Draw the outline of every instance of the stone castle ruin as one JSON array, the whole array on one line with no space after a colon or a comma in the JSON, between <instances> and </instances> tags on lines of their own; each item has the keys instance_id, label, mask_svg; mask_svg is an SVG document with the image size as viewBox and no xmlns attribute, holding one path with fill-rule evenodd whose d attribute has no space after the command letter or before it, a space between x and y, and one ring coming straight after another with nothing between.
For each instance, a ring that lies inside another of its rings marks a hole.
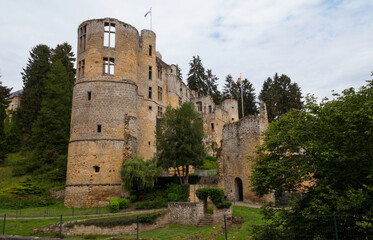
<instances>
[{"instance_id":1,"label":"stone castle ruin","mask_svg":"<svg viewBox=\"0 0 373 240\"><path fill-rule=\"evenodd\" d=\"M78 27L77 69L76 82L73 92L70 138L68 153L67 176L65 194L65 205L69 207L88 207L108 205L111 198L123 196L122 184L120 175L120 171L123 160L139 156L150 159L156 151L155 142L155 132L157 119L161 118L167 106L176 108L188 101L194 102L197 110L203 117L206 136L206 145L214 148L221 147L221 139L223 143L222 156L226 156L219 166L220 176L227 176L222 178L221 186L229 189L231 178L240 178L244 183L248 179L235 168L240 166L230 166L230 161L242 162L240 154L233 156L233 152L237 152L233 142L238 140L234 136L246 137L238 131L251 131L244 127L239 128L246 120L234 124L238 119L238 105L236 100L229 99L224 101L221 105L215 105L210 96L200 96L195 92L189 89L177 76L176 65L163 63L161 54L156 51L156 34L149 30L142 30L140 34L133 26L112 18L86 20ZM260 132L253 123L253 130L249 144L259 144L259 135L264 125L260 121ZM242 147L236 146L239 151L247 151ZM223 126L230 123L237 125L227 125L223 131ZM242 171L250 169L245 165Z\"/></svg>"}]
</instances>

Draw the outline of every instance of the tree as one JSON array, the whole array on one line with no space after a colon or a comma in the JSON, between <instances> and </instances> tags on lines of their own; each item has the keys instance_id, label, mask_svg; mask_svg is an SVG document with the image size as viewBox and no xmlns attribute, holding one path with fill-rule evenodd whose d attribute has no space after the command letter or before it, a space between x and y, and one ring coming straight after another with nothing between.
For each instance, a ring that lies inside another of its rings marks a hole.
<instances>
[{"instance_id":1,"label":"tree","mask_svg":"<svg viewBox=\"0 0 373 240\"><path fill-rule=\"evenodd\" d=\"M217 75L212 74L212 70L211 69L207 69L206 74L206 79L207 95L210 95L212 98L215 104L218 105L221 103L222 97L220 92L218 89L217 80L219 79L215 76Z\"/></svg>"},{"instance_id":2,"label":"tree","mask_svg":"<svg viewBox=\"0 0 373 240\"><path fill-rule=\"evenodd\" d=\"M32 140L35 146L33 153L33 169L38 169L39 172L52 170L57 173L55 175L56 180L64 180L66 169L67 151L69 139L70 127L70 118L72 102L72 95L73 83L69 78L69 74L66 69L61 60L58 59L53 65L45 83L45 92L37 119L32 126Z\"/></svg>"},{"instance_id":3,"label":"tree","mask_svg":"<svg viewBox=\"0 0 373 240\"><path fill-rule=\"evenodd\" d=\"M0 83L0 162L1 162L5 159L6 155L7 149L5 138L4 125L4 121L6 117L6 113L5 109L7 108L9 103L7 100L10 94L11 88L7 88L6 86L3 86L1 80ZM1 74L0 76L1 78Z\"/></svg>"},{"instance_id":4,"label":"tree","mask_svg":"<svg viewBox=\"0 0 373 240\"><path fill-rule=\"evenodd\" d=\"M23 133L23 144L30 149L33 145L31 139L31 131L32 125L37 118L41 107L42 98L45 92L45 83L47 80L47 74L49 73L51 64L50 63L50 50L48 46L40 44L33 48L30 52L30 57L28 61L26 69L24 69L22 74L24 86L21 100L20 113L20 121Z\"/></svg>"},{"instance_id":5,"label":"tree","mask_svg":"<svg viewBox=\"0 0 373 240\"><path fill-rule=\"evenodd\" d=\"M158 164L165 169L172 167L175 168L180 180L180 184L188 183L189 170L189 166L192 165L196 167L203 165L203 161L206 155L205 147L203 141L204 134L203 127L203 121L200 115L195 110L194 104L190 102L186 102L179 109L172 109L169 105L163 117L157 125L156 132L156 144L158 152L157 155ZM180 172L180 166L182 169Z\"/></svg>"},{"instance_id":6,"label":"tree","mask_svg":"<svg viewBox=\"0 0 373 240\"><path fill-rule=\"evenodd\" d=\"M279 117L277 121L272 122L265 134L264 143L258 150L259 156L254 165L251 180L255 192L260 196L276 191L280 193L286 191L292 193L303 191L308 195L303 199L296 199L290 208L285 209L276 221L272 211L267 210L266 215L278 224L271 229L291 228L296 225L288 215L322 214L326 215L343 214L373 214L373 162L373 84L371 82L357 91L352 88L344 90L336 99L317 104L314 98L308 97L303 110L297 110L293 109ZM351 231L364 231L364 223L350 222ZM317 229L315 221L309 221L307 228L311 231Z\"/></svg>"},{"instance_id":7,"label":"tree","mask_svg":"<svg viewBox=\"0 0 373 240\"><path fill-rule=\"evenodd\" d=\"M207 95L207 91L206 78L205 70L202 64L202 62L199 56L193 56L193 60L189 63L190 67L187 80L188 86L191 90L193 90L197 92L199 96L203 96Z\"/></svg>"},{"instance_id":8,"label":"tree","mask_svg":"<svg viewBox=\"0 0 373 240\"><path fill-rule=\"evenodd\" d=\"M178 66L180 65L176 65L176 75L178 79L182 81L183 79L182 72L180 71L182 71L180 67Z\"/></svg>"},{"instance_id":9,"label":"tree","mask_svg":"<svg viewBox=\"0 0 373 240\"><path fill-rule=\"evenodd\" d=\"M121 170L121 176L124 184L124 188L129 191L133 190L140 191L148 190L153 188L157 179L161 172L161 169L157 167L157 164L154 158L145 162L143 158L137 157L133 159L124 160Z\"/></svg>"},{"instance_id":10,"label":"tree","mask_svg":"<svg viewBox=\"0 0 373 240\"><path fill-rule=\"evenodd\" d=\"M75 82L75 77L76 71L74 67L74 60L75 62L74 54L72 51L72 46L66 42L62 44L58 44L55 48L51 50L51 62L54 63L60 60L62 64L66 69L67 73L68 73L70 82L73 83Z\"/></svg>"},{"instance_id":11,"label":"tree","mask_svg":"<svg viewBox=\"0 0 373 240\"><path fill-rule=\"evenodd\" d=\"M226 78L224 87L223 92L223 98L226 99L230 99L230 98L238 100L238 104L239 118L242 118L242 111L241 84L242 86L244 105L244 114L245 116L257 114L258 112L258 106L257 108L255 89L250 81L246 78L238 83L234 81L231 75L227 75Z\"/></svg>"},{"instance_id":12,"label":"tree","mask_svg":"<svg viewBox=\"0 0 373 240\"><path fill-rule=\"evenodd\" d=\"M279 77L277 73L273 76L273 79L269 78L264 82L261 92L258 99L266 103L269 121L277 120L279 116L287 112L292 108L297 109L301 109L303 104L301 91L297 84L298 83L292 83L290 78L283 74Z\"/></svg>"}]
</instances>

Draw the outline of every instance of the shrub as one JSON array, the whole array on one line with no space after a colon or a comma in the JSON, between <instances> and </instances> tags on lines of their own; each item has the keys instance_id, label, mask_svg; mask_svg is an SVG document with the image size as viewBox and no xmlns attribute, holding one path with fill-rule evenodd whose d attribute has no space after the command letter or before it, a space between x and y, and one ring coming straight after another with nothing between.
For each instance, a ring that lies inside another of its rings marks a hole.
<instances>
[{"instance_id":1,"label":"shrub","mask_svg":"<svg viewBox=\"0 0 373 240\"><path fill-rule=\"evenodd\" d=\"M203 165L198 168L202 170L217 169L216 157L214 156L206 156L206 158L204 160Z\"/></svg>"},{"instance_id":2,"label":"shrub","mask_svg":"<svg viewBox=\"0 0 373 240\"><path fill-rule=\"evenodd\" d=\"M136 201L137 199L137 195L130 195L130 202L132 202L132 203Z\"/></svg>"},{"instance_id":3,"label":"shrub","mask_svg":"<svg viewBox=\"0 0 373 240\"><path fill-rule=\"evenodd\" d=\"M210 196L211 201L213 202L216 207L220 209L223 208L228 208L231 206L231 202L229 201L224 201L224 193L223 189L219 188L199 188L201 189L197 189L196 193L197 197L201 200L205 200L206 199Z\"/></svg>"},{"instance_id":4,"label":"shrub","mask_svg":"<svg viewBox=\"0 0 373 240\"><path fill-rule=\"evenodd\" d=\"M18 209L30 207L40 207L50 205L54 203L54 199L49 195L48 194L40 196L31 195L27 197L11 196L13 195L7 194L0 194L0 204L1 208Z\"/></svg>"},{"instance_id":5,"label":"shrub","mask_svg":"<svg viewBox=\"0 0 373 240\"><path fill-rule=\"evenodd\" d=\"M120 198L119 201L119 209L124 209L128 208L130 204L130 200L122 198Z\"/></svg>"},{"instance_id":6,"label":"shrub","mask_svg":"<svg viewBox=\"0 0 373 240\"><path fill-rule=\"evenodd\" d=\"M180 185L178 184L172 183L170 184L166 184L167 188L166 192L169 194L171 193L177 195L176 200L170 200L169 198L169 201L174 201L187 202L189 198L189 191L190 185L188 184L184 184ZM171 196L173 196L172 194ZM174 196L173 198L175 198Z\"/></svg>"},{"instance_id":7,"label":"shrub","mask_svg":"<svg viewBox=\"0 0 373 240\"><path fill-rule=\"evenodd\" d=\"M168 193L168 201L170 202L174 202L178 201L178 195L174 193Z\"/></svg>"},{"instance_id":8,"label":"shrub","mask_svg":"<svg viewBox=\"0 0 373 240\"><path fill-rule=\"evenodd\" d=\"M111 212L115 213L119 211L119 199L117 198L112 198L110 201L110 208Z\"/></svg>"},{"instance_id":9,"label":"shrub","mask_svg":"<svg viewBox=\"0 0 373 240\"><path fill-rule=\"evenodd\" d=\"M167 201L168 200L162 199L156 199L152 201L147 201L139 202L135 204L135 209L157 209L161 208L166 207L168 206Z\"/></svg>"}]
</instances>

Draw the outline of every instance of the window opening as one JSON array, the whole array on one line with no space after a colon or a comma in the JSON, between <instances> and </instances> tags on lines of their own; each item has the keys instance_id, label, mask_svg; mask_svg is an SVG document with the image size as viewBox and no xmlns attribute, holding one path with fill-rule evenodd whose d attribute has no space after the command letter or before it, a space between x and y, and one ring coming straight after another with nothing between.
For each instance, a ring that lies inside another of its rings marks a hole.
<instances>
[{"instance_id":1,"label":"window opening","mask_svg":"<svg viewBox=\"0 0 373 240\"><path fill-rule=\"evenodd\" d=\"M103 60L103 70L104 74L113 75L114 75L114 58L104 57Z\"/></svg>"},{"instance_id":2,"label":"window opening","mask_svg":"<svg viewBox=\"0 0 373 240\"><path fill-rule=\"evenodd\" d=\"M149 99L152 99L152 87L149 87L149 91L148 96Z\"/></svg>"},{"instance_id":3,"label":"window opening","mask_svg":"<svg viewBox=\"0 0 373 240\"><path fill-rule=\"evenodd\" d=\"M148 145L151 146L151 142L149 140Z\"/></svg>"},{"instance_id":4,"label":"window opening","mask_svg":"<svg viewBox=\"0 0 373 240\"><path fill-rule=\"evenodd\" d=\"M183 105L182 104L182 100L180 96L179 98L179 106Z\"/></svg>"},{"instance_id":5,"label":"window opening","mask_svg":"<svg viewBox=\"0 0 373 240\"><path fill-rule=\"evenodd\" d=\"M198 102L196 103L197 105L197 110L201 112L202 112L202 102Z\"/></svg>"},{"instance_id":6,"label":"window opening","mask_svg":"<svg viewBox=\"0 0 373 240\"><path fill-rule=\"evenodd\" d=\"M102 130L102 126L101 125L97 125L97 132L100 133L101 133Z\"/></svg>"},{"instance_id":7,"label":"window opening","mask_svg":"<svg viewBox=\"0 0 373 240\"><path fill-rule=\"evenodd\" d=\"M115 23L105 22L104 25L104 46L106 47L115 48Z\"/></svg>"},{"instance_id":8,"label":"window opening","mask_svg":"<svg viewBox=\"0 0 373 240\"><path fill-rule=\"evenodd\" d=\"M149 56L152 56L152 45L149 45Z\"/></svg>"},{"instance_id":9,"label":"window opening","mask_svg":"<svg viewBox=\"0 0 373 240\"><path fill-rule=\"evenodd\" d=\"M212 107L213 106L209 105L209 113L212 113Z\"/></svg>"},{"instance_id":10,"label":"window opening","mask_svg":"<svg viewBox=\"0 0 373 240\"><path fill-rule=\"evenodd\" d=\"M157 113L158 117L162 117L163 113L162 107L159 107L158 105L158 115Z\"/></svg>"},{"instance_id":11,"label":"window opening","mask_svg":"<svg viewBox=\"0 0 373 240\"><path fill-rule=\"evenodd\" d=\"M214 131L214 123L211 123L211 130Z\"/></svg>"},{"instance_id":12,"label":"window opening","mask_svg":"<svg viewBox=\"0 0 373 240\"><path fill-rule=\"evenodd\" d=\"M88 100L91 100L91 91L88 91Z\"/></svg>"},{"instance_id":13,"label":"window opening","mask_svg":"<svg viewBox=\"0 0 373 240\"><path fill-rule=\"evenodd\" d=\"M148 106L148 110L152 110L152 106Z\"/></svg>"},{"instance_id":14,"label":"window opening","mask_svg":"<svg viewBox=\"0 0 373 240\"><path fill-rule=\"evenodd\" d=\"M78 62L78 78L84 78L84 72L85 64L85 60L82 60Z\"/></svg>"},{"instance_id":15,"label":"window opening","mask_svg":"<svg viewBox=\"0 0 373 240\"><path fill-rule=\"evenodd\" d=\"M234 118L232 118L232 121L234 121Z\"/></svg>"},{"instance_id":16,"label":"window opening","mask_svg":"<svg viewBox=\"0 0 373 240\"><path fill-rule=\"evenodd\" d=\"M149 77L148 75L149 80L152 80L152 66L149 66Z\"/></svg>"},{"instance_id":17,"label":"window opening","mask_svg":"<svg viewBox=\"0 0 373 240\"><path fill-rule=\"evenodd\" d=\"M86 25L85 25L79 28L79 43L80 51L84 51L86 48Z\"/></svg>"},{"instance_id":18,"label":"window opening","mask_svg":"<svg viewBox=\"0 0 373 240\"><path fill-rule=\"evenodd\" d=\"M158 79L161 80L162 80L162 68L160 65L158 68Z\"/></svg>"},{"instance_id":19,"label":"window opening","mask_svg":"<svg viewBox=\"0 0 373 240\"><path fill-rule=\"evenodd\" d=\"M94 169L97 174L100 170L100 167L98 166L94 166Z\"/></svg>"},{"instance_id":20,"label":"window opening","mask_svg":"<svg viewBox=\"0 0 373 240\"><path fill-rule=\"evenodd\" d=\"M162 87L159 87L158 85L158 101L162 101L162 93L163 95L162 91Z\"/></svg>"}]
</instances>

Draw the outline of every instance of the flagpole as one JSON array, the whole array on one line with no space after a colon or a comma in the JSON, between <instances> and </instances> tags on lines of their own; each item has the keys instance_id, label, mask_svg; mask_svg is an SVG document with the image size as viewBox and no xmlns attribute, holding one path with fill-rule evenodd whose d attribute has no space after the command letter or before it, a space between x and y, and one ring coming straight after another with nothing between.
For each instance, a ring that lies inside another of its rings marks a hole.
<instances>
[{"instance_id":1,"label":"flagpole","mask_svg":"<svg viewBox=\"0 0 373 240\"><path fill-rule=\"evenodd\" d=\"M242 107L242 118L244 118L244 105L243 96L243 92L242 83L241 86L241 93ZM242 80L241 78L241 80L240 83ZM241 77L241 74L240 75Z\"/></svg>"}]
</instances>

